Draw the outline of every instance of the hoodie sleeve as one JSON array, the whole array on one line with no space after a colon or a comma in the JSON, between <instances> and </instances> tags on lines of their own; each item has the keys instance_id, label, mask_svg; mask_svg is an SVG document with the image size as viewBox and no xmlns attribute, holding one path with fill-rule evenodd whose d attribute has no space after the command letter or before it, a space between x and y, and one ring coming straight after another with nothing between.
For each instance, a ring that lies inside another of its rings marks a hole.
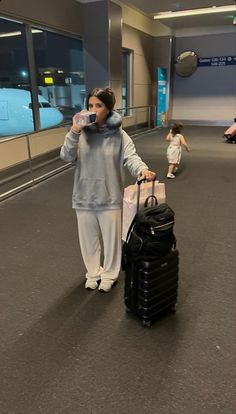
<instances>
[{"instance_id":1,"label":"hoodie sleeve","mask_svg":"<svg viewBox=\"0 0 236 414\"><path fill-rule=\"evenodd\" d=\"M78 144L80 134L72 132L72 130L70 130L66 135L64 143L60 151L60 157L63 161L68 162L76 161L74 160L77 158Z\"/></svg>"},{"instance_id":2,"label":"hoodie sleeve","mask_svg":"<svg viewBox=\"0 0 236 414\"><path fill-rule=\"evenodd\" d=\"M148 167L142 160L137 153L136 150L135 146L132 140L127 133L123 130L122 129L122 133L123 155L123 163L124 167L128 168L128 169L132 176L137 177L140 175L143 170L148 169Z\"/></svg>"}]
</instances>

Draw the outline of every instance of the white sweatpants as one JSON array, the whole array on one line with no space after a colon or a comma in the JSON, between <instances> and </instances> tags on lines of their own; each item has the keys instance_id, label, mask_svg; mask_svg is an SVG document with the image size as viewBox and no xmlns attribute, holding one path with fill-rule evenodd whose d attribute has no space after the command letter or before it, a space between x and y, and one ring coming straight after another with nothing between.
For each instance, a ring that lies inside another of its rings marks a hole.
<instances>
[{"instance_id":1,"label":"white sweatpants","mask_svg":"<svg viewBox=\"0 0 236 414\"><path fill-rule=\"evenodd\" d=\"M87 270L86 278L97 280L104 280L115 281L118 277L121 264L121 209L115 210L96 211L92 210L76 210L79 238L81 251L84 263ZM101 237L103 242L103 250L104 260L101 264L101 255L102 251L101 242Z\"/></svg>"}]
</instances>

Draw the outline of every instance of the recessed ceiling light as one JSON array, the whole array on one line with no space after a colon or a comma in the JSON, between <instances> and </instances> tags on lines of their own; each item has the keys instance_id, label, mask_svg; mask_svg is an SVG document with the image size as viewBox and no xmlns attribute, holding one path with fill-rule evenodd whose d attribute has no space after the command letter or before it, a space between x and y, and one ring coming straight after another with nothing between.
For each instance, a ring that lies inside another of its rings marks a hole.
<instances>
[{"instance_id":1,"label":"recessed ceiling light","mask_svg":"<svg viewBox=\"0 0 236 414\"><path fill-rule=\"evenodd\" d=\"M20 31L16 31L12 32L9 32L0 34L1 39L3 37L7 37L18 36L22 35L22 32ZM30 31L33 33L41 33L42 31L43 30L33 29Z\"/></svg>"},{"instance_id":2,"label":"recessed ceiling light","mask_svg":"<svg viewBox=\"0 0 236 414\"><path fill-rule=\"evenodd\" d=\"M152 17L155 19L163 19L181 17L186 16L199 15L217 13L227 12L232 11L236 12L236 5L231 5L229 6L217 6L219 7L214 6L209 8L205 8L189 10L178 11L174 12L170 11L158 13L158 14Z\"/></svg>"}]
</instances>

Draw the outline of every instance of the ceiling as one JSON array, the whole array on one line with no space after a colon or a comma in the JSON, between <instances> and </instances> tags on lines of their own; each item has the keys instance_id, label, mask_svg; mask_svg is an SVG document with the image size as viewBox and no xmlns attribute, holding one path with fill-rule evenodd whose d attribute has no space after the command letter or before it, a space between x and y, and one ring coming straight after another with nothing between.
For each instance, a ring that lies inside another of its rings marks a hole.
<instances>
[{"instance_id":1,"label":"ceiling","mask_svg":"<svg viewBox=\"0 0 236 414\"><path fill-rule=\"evenodd\" d=\"M235 0L119 0L119 2L131 7L132 7L141 12L150 18L153 18L153 15L160 12L169 11L178 11L191 9L204 8L216 6L224 6L235 5ZM161 20L161 23L173 29L179 29L195 27L224 26L232 26L233 18L236 12L225 12L223 13L209 14L205 15L180 17ZM87 3L102 0L76 0L82 3Z\"/></svg>"},{"instance_id":2,"label":"ceiling","mask_svg":"<svg viewBox=\"0 0 236 414\"><path fill-rule=\"evenodd\" d=\"M121 0L121 2L140 11L149 17L152 18L154 14L166 11L177 11L218 6L224 6L235 5L235 0L166 0ZM226 12L222 13L210 14L205 15L180 17L160 20L161 23L171 28L175 29L192 27L221 26L229 25L232 26L233 16L236 12Z\"/></svg>"}]
</instances>

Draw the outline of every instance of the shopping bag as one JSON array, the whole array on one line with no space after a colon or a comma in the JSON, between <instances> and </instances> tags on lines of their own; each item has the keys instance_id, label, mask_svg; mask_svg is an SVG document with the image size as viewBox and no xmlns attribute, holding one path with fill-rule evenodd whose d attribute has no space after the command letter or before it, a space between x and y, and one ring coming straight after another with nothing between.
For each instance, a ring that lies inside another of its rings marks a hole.
<instances>
[{"instance_id":1,"label":"shopping bag","mask_svg":"<svg viewBox=\"0 0 236 414\"><path fill-rule=\"evenodd\" d=\"M123 205L122 224L122 238L125 242L128 230L131 223L137 211L137 204L138 184L134 184L129 186L124 189ZM165 184L160 182L156 180L154 183L154 190L153 187L153 182L145 182L141 184L140 190L140 194L139 209L142 208L147 197L152 194L157 198L159 204L165 203L166 199Z\"/></svg>"}]
</instances>

